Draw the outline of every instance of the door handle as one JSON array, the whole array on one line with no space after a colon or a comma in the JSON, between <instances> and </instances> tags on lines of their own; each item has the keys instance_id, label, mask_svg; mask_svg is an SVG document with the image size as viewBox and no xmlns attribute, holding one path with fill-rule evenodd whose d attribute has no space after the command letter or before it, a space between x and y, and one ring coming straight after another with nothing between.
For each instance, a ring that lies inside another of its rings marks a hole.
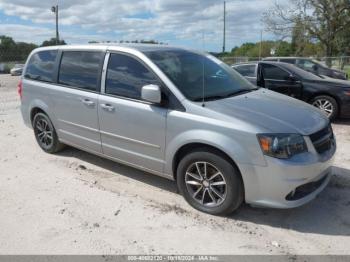
<instances>
[{"instance_id":1,"label":"door handle","mask_svg":"<svg viewBox=\"0 0 350 262\"><path fill-rule=\"evenodd\" d=\"M88 99L82 99L81 102L86 105L89 106L94 106L95 104L96 103Z\"/></svg>"},{"instance_id":2,"label":"door handle","mask_svg":"<svg viewBox=\"0 0 350 262\"><path fill-rule=\"evenodd\" d=\"M109 104L103 104L99 105L102 106L100 107L110 112L114 111L115 108L111 105Z\"/></svg>"}]
</instances>

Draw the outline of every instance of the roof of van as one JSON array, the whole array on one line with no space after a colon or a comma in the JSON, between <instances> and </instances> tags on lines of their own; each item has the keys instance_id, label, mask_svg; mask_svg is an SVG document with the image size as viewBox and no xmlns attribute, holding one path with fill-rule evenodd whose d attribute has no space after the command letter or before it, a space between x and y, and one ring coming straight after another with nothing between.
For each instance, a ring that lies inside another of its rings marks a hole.
<instances>
[{"instance_id":1,"label":"roof of van","mask_svg":"<svg viewBox=\"0 0 350 262\"><path fill-rule=\"evenodd\" d=\"M144 52L173 50L191 50L183 47L155 44L130 44L126 43L121 44L117 43L100 43L102 44L97 43L99 44L95 44L73 45L61 45L45 47L41 47L36 49L37 51L42 50L70 50L74 49L75 50L80 49L87 50L92 49L97 50L101 49L102 50L106 49L109 50L124 48L129 49L136 50L140 52Z\"/></svg>"}]
</instances>

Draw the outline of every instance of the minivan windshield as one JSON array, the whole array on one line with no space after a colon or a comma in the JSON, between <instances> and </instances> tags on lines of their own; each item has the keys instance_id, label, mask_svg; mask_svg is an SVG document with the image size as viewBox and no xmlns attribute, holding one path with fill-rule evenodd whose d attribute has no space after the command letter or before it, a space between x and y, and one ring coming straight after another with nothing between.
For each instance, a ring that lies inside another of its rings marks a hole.
<instances>
[{"instance_id":1,"label":"minivan windshield","mask_svg":"<svg viewBox=\"0 0 350 262\"><path fill-rule=\"evenodd\" d=\"M166 50L148 51L144 52L167 76L182 93L186 98L195 101L202 101L215 100L250 92L257 89L256 87L230 67L213 56L201 54L185 50L179 50Z\"/></svg>"}]
</instances>

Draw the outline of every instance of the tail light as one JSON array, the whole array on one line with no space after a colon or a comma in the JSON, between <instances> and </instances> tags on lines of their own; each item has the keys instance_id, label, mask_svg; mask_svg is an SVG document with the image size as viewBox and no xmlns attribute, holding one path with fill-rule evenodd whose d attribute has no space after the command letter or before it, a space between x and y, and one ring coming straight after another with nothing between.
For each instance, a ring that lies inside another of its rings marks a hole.
<instances>
[{"instance_id":1,"label":"tail light","mask_svg":"<svg viewBox=\"0 0 350 262\"><path fill-rule=\"evenodd\" d=\"M20 80L17 87L17 90L21 100L22 100L23 90L22 84L22 80Z\"/></svg>"}]
</instances>

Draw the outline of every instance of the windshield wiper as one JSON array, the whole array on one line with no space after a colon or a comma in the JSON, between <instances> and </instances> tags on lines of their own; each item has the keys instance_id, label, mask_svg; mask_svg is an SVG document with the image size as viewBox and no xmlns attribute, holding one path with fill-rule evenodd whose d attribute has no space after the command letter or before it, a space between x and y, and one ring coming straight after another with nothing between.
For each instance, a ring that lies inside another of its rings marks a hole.
<instances>
[{"instance_id":1,"label":"windshield wiper","mask_svg":"<svg viewBox=\"0 0 350 262\"><path fill-rule=\"evenodd\" d=\"M223 95L216 95L204 97L204 100L203 97L198 97L194 99L192 100L196 102L204 101L202 100L206 101L217 100L222 99L239 95L247 93L258 90L260 88L254 88L250 89L244 89L230 93Z\"/></svg>"},{"instance_id":2,"label":"windshield wiper","mask_svg":"<svg viewBox=\"0 0 350 262\"><path fill-rule=\"evenodd\" d=\"M229 97L235 96L247 93L254 91L253 89L243 89L238 91L225 95L226 98Z\"/></svg>"},{"instance_id":3,"label":"windshield wiper","mask_svg":"<svg viewBox=\"0 0 350 262\"><path fill-rule=\"evenodd\" d=\"M253 91L255 91L259 89L260 88L253 88L251 89L244 89L233 92L225 95L221 96L221 98L226 98L240 95L252 92Z\"/></svg>"},{"instance_id":4,"label":"windshield wiper","mask_svg":"<svg viewBox=\"0 0 350 262\"><path fill-rule=\"evenodd\" d=\"M204 97L198 97L193 99L193 101L198 102L200 102L204 100L204 101L215 100L225 98L225 96L210 96L206 97L202 98Z\"/></svg>"}]
</instances>

